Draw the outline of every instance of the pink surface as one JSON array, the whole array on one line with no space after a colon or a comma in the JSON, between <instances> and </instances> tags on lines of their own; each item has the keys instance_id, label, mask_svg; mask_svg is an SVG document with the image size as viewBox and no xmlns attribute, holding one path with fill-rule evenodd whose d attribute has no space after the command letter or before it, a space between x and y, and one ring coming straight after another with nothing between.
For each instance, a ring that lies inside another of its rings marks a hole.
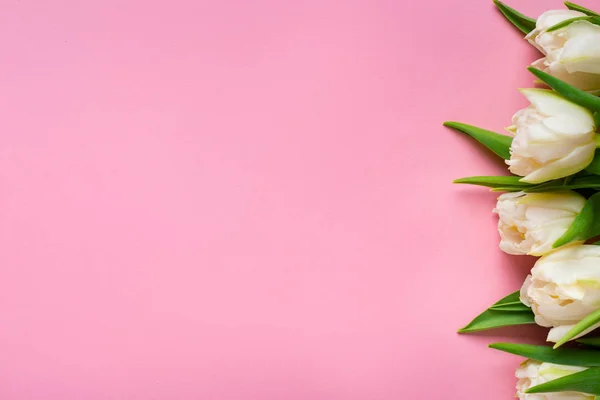
<instances>
[{"instance_id":1,"label":"pink surface","mask_svg":"<svg viewBox=\"0 0 600 400\"><path fill-rule=\"evenodd\" d=\"M195 399L510 399L514 392L513 372L520 359L488 350L485 345L514 330L476 336L457 336L454 331L493 301L519 287L531 260L500 254L492 209L496 196L483 189L453 186L451 180L460 176L501 173L505 168L467 139L440 126L448 118L500 130L524 101L515 89L533 82L524 67L537 56L487 1L305 0L142 1L2 0L0 6L0 295L0 398L4 400ZM533 16L560 4L559 0L514 1L514 6ZM545 332L534 328L523 331L528 342Z\"/></svg>"}]
</instances>

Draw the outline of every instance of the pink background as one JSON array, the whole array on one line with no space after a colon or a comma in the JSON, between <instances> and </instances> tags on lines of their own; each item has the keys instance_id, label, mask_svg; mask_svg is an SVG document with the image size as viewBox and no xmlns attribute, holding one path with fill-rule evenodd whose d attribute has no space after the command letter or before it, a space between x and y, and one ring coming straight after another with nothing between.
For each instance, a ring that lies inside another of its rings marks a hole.
<instances>
[{"instance_id":1,"label":"pink background","mask_svg":"<svg viewBox=\"0 0 600 400\"><path fill-rule=\"evenodd\" d=\"M514 393L514 370L520 359L486 349L486 344L518 331L508 330L477 336L458 336L455 331L493 301L518 288L532 259L507 257L498 251L493 208L495 195L479 188L452 186L451 179L470 175L503 173L504 167L466 138L440 126L445 119L459 120L501 131L524 101L516 90L533 82L524 67L538 56L486 1L308 0L154 0L0 0L0 355L0 398L4 400L220 399L510 399ZM512 5L535 17L560 1L513 1ZM518 330L527 342L545 334L539 328Z\"/></svg>"}]
</instances>

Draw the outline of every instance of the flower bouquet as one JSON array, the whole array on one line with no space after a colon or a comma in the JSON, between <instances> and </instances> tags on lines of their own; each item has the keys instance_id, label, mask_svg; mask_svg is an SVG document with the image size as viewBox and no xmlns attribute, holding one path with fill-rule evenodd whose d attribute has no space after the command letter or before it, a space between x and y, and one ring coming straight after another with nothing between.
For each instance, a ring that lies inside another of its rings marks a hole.
<instances>
[{"instance_id":1,"label":"flower bouquet","mask_svg":"<svg viewBox=\"0 0 600 400\"><path fill-rule=\"evenodd\" d=\"M594 331L600 327L600 246L593 241L600 233L600 139L597 132L600 125L600 14L571 2L565 2L566 9L546 11L535 20L500 2L495 0L495 4L506 18L525 35L525 39L544 55L527 69L547 88L531 88L519 90L531 105L515 113L506 135L458 122L446 122L445 125L468 135L506 161L512 176L476 176L458 179L456 183L484 186L501 193L494 211L499 219L500 249L508 254L540 256L520 289L497 301L458 332L466 333L513 325L534 324L549 328L547 339L554 346L539 346L511 343L495 343L489 347L528 358L517 369L517 396L522 400L565 399L600 399L600 337L593 337Z\"/></svg>"}]
</instances>

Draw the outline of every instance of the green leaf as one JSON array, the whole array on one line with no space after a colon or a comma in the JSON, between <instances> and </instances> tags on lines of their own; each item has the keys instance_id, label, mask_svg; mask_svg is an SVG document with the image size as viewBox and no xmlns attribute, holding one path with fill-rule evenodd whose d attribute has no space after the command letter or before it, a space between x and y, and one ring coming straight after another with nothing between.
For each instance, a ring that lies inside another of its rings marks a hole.
<instances>
[{"instance_id":1,"label":"green leaf","mask_svg":"<svg viewBox=\"0 0 600 400\"><path fill-rule=\"evenodd\" d=\"M530 32L535 28L536 24L536 20L526 16L514 9L506 5L498 0L493 0L494 3L506 18L508 20L516 27L521 31L526 34Z\"/></svg>"},{"instance_id":2,"label":"green leaf","mask_svg":"<svg viewBox=\"0 0 600 400\"><path fill-rule=\"evenodd\" d=\"M526 393L536 393L559 392L569 391L585 393L593 395L600 395L600 367L594 367L583 371L560 378L538 385L526 390Z\"/></svg>"},{"instance_id":3,"label":"green leaf","mask_svg":"<svg viewBox=\"0 0 600 400\"><path fill-rule=\"evenodd\" d=\"M577 17L568 19L560 22L550 27L545 31L548 32L552 32L563 28L569 25L574 22L584 20L582 21L586 21L597 24L595 21L597 20L600 21L597 17L587 16L580 16L582 17Z\"/></svg>"},{"instance_id":4,"label":"green leaf","mask_svg":"<svg viewBox=\"0 0 600 400\"><path fill-rule=\"evenodd\" d=\"M534 185L520 181L521 177L515 176L477 176L461 178L454 180L454 183L463 184L467 184L488 187L495 191L505 191L509 192L522 191L529 193L546 192L585 189L589 189L600 190L600 175L584 174L580 173L566 178L545 182L540 184Z\"/></svg>"},{"instance_id":5,"label":"green leaf","mask_svg":"<svg viewBox=\"0 0 600 400\"><path fill-rule=\"evenodd\" d=\"M594 112L593 116L594 118L595 126L597 129L600 128L600 112ZM598 136L596 136L597 148L598 146Z\"/></svg>"},{"instance_id":6,"label":"green leaf","mask_svg":"<svg viewBox=\"0 0 600 400\"><path fill-rule=\"evenodd\" d=\"M493 305L488 309L493 310L514 311L530 311L530 308L521 302L519 301L514 301L516 302L505 303L503 304Z\"/></svg>"},{"instance_id":7,"label":"green leaf","mask_svg":"<svg viewBox=\"0 0 600 400\"><path fill-rule=\"evenodd\" d=\"M564 3L565 5L568 9L578 11L591 16L600 16L600 14L597 13L584 7L568 1Z\"/></svg>"},{"instance_id":8,"label":"green leaf","mask_svg":"<svg viewBox=\"0 0 600 400\"><path fill-rule=\"evenodd\" d=\"M600 347L600 337L593 337L591 338L585 338L577 339L576 341L579 343L590 346L599 347Z\"/></svg>"},{"instance_id":9,"label":"green leaf","mask_svg":"<svg viewBox=\"0 0 600 400\"><path fill-rule=\"evenodd\" d=\"M600 308L583 319L579 322L562 337L554 346L555 349L561 346L578 335L592 328L596 324L600 323Z\"/></svg>"},{"instance_id":10,"label":"green leaf","mask_svg":"<svg viewBox=\"0 0 600 400\"><path fill-rule=\"evenodd\" d=\"M600 112L600 98L594 95L581 90L534 67L528 67L528 70L538 78L564 97L572 102L595 112Z\"/></svg>"},{"instance_id":11,"label":"green leaf","mask_svg":"<svg viewBox=\"0 0 600 400\"><path fill-rule=\"evenodd\" d=\"M600 175L600 150L597 149L595 152L594 157L592 161L585 169L585 171L589 172L589 173L597 175ZM597 113L595 113L595 115L600 115Z\"/></svg>"},{"instance_id":12,"label":"green leaf","mask_svg":"<svg viewBox=\"0 0 600 400\"><path fill-rule=\"evenodd\" d=\"M587 367L600 367L600 350L562 348L554 350L551 346L539 346L526 344L504 343L495 343L488 346L491 348L543 362L547 362L556 364L565 365Z\"/></svg>"},{"instance_id":13,"label":"green leaf","mask_svg":"<svg viewBox=\"0 0 600 400\"><path fill-rule=\"evenodd\" d=\"M499 307L503 305L511 304L519 301L520 293L517 291L505 297L497 302L470 322L470 323L458 331L460 333L466 333L486 330L500 327L535 323L533 312L529 309L516 311L497 309L490 309L493 307Z\"/></svg>"},{"instance_id":14,"label":"green leaf","mask_svg":"<svg viewBox=\"0 0 600 400\"><path fill-rule=\"evenodd\" d=\"M573 241L584 241L593 237L600 235L600 193L596 193L587 200L584 206L567 231L553 244L553 248L557 248Z\"/></svg>"},{"instance_id":15,"label":"green leaf","mask_svg":"<svg viewBox=\"0 0 600 400\"><path fill-rule=\"evenodd\" d=\"M466 134L472 137L499 156L506 160L510 159L510 148L513 138L509 136L500 134L473 126L457 122L449 121L444 122L444 126L450 127Z\"/></svg>"},{"instance_id":16,"label":"green leaf","mask_svg":"<svg viewBox=\"0 0 600 400\"><path fill-rule=\"evenodd\" d=\"M593 189L600 190L600 176L596 175L582 175L581 172L575 175L565 184L566 180L556 180L543 183L523 189L526 192L544 192L568 190L585 189Z\"/></svg>"},{"instance_id":17,"label":"green leaf","mask_svg":"<svg viewBox=\"0 0 600 400\"><path fill-rule=\"evenodd\" d=\"M501 187L506 188L513 188L515 192L531 186L531 184L520 182L521 177L515 176L476 176L472 177L459 178L453 181L454 183L463 184L468 184L488 187L493 188L497 188Z\"/></svg>"}]
</instances>

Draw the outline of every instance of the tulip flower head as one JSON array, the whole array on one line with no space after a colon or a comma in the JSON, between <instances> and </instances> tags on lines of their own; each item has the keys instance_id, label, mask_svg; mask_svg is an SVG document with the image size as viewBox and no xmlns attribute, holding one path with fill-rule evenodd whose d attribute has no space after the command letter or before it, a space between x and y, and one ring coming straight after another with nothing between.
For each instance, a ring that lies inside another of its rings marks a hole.
<instances>
[{"instance_id":1,"label":"tulip flower head","mask_svg":"<svg viewBox=\"0 0 600 400\"><path fill-rule=\"evenodd\" d=\"M515 134L510 150L510 159L506 161L512 173L523 177L522 181L530 183L539 183L568 176L578 172L587 167L593 159L596 147L595 136L596 127L592 113L588 110L565 99L551 90L537 89L522 89L521 91L532 105L517 112L513 117L513 126L508 129Z\"/></svg>"},{"instance_id":2,"label":"tulip flower head","mask_svg":"<svg viewBox=\"0 0 600 400\"><path fill-rule=\"evenodd\" d=\"M531 308L535 315L535 321L538 325L552 328L549 332L547 340L553 342L559 342L565 334L579 322L593 312L600 308L600 246L594 245L570 245L558 249L544 256L538 260L521 288L520 301ZM580 337L599 327L595 325L574 338Z\"/></svg>"},{"instance_id":3,"label":"tulip flower head","mask_svg":"<svg viewBox=\"0 0 600 400\"><path fill-rule=\"evenodd\" d=\"M546 30L559 23L577 17L586 17L583 13L571 10L551 10L542 14L536 21L536 28L527 35L526 39L546 56L536 61L532 65L580 89L592 92L600 91L600 26L594 24L587 21L575 21L563 28L549 32Z\"/></svg>"},{"instance_id":4,"label":"tulip flower head","mask_svg":"<svg viewBox=\"0 0 600 400\"><path fill-rule=\"evenodd\" d=\"M595 396L577 392L558 392L548 393L526 394L525 391L530 388L540 384L585 370L586 368L548 363L543 363L532 360L526 360L516 371L516 377L518 378L517 387L517 397L521 400L593 400Z\"/></svg>"},{"instance_id":5,"label":"tulip flower head","mask_svg":"<svg viewBox=\"0 0 600 400\"><path fill-rule=\"evenodd\" d=\"M582 195L572 191L537 193L526 194L522 192L512 193L506 193L500 196L494 211L499 216L498 229L501 238L500 249L509 254L541 256L553 250L553 245L569 228L585 204L586 200Z\"/></svg>"}]
</instances>

